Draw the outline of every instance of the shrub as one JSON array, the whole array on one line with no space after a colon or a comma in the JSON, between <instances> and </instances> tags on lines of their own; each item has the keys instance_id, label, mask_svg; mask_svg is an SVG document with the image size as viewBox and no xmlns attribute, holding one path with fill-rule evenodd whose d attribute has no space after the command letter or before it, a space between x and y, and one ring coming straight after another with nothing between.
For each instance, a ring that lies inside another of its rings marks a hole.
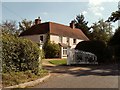
<instances>
[{"instance_id":1,"label":"shrub","mask_svg":"<svg viewBox=\"0 0 120 90\"><path fill-rule=\"evenodd\" d=\"M107 58L112 58L110 56L111 54L110 49L106 47L105 43L101 41L81 41L83 42L79 42L76 47L75 49L76 49L88 52L94 53L97 57L99 63L103 63L103 62L107 61Z\"/></svg>"},{"instance_id":2,"label":"shrub","mask_svg":"<svg viewBox=\"0 0 120 90\"><path fill-rule=\"evenodd\" d=\"M14 71L23 71L30 70L34 73L37 73L39 69L40 60L39 59L40 54L40 50L37 44L36 44L29 40L16 37L9 35L3 35L2 38L3 45L2 49L3 47L2 52L3 50L2 55L2 60L3 72Z\"/></svg>"},{"instance_id":3,"label":"shrub","mask_svg":"<svg viewBox=\"0 0 120 90\"><path fill-rule=\"evenodd\" d=\"M45 57L46 58L55 58L59 57L60 50L60 46L57 44L56 44L53 42L47 41L49 42L46 42L43 48L44 49Z\"/></svg>"}]
</instances>

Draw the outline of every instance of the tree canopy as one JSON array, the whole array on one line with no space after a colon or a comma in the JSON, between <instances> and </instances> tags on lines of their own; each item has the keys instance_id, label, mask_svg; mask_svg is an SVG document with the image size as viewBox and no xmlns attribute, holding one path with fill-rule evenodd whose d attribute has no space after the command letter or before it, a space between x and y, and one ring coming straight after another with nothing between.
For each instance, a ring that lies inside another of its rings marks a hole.
<instances>
[{"instance_id":1,"label":"tree canopy","mask_svg":"<svg viewBox=\"0 0 120 90\"><path fill-rule=\"evenodd\" d=\"M109 17L107 21L109 22L113 21L111 22L115 22L120 19L120 11L114 11L116 12L112 12L111 16Z\"/></svg>"},{"instance_id":2,"label":"tree canopy","mask_svg":"<svg viewBox=\"0 0 120 90\"><path fill-rule=\"evenodd\" d=\"M112 35L112 27L111 23L107 22L106 22L102 19L97 22L92 24L94 25L91 26L92 31L91 36L91 40L99 40L104 42L107 43Z\"/></svg>"},{"instance_id":3,"label":"tree canopy","mask_svg":"<svg viewBox=\"0 0 120 90\"><path fill-rule=\"evenodd\" d=\"M18 35L19 33L19 31L16 24L16 21L9 20L11 21L5 20L7 21L4 21L0 24L1 30L4 35L4 33L7 34L14 35Z\"/></svg>"},{"instance_id":4,"label":"tree canopy","mask_svg":"<svg viewBox=\"0 0 120 90\"><path fill-rule=\"evenodd\" d=\"M85 19L84 15L80 14L82 15L77 15L75 20L74 18L75 26L75 27L81 29L85 35L89 37L90 33L88 25L87 27L88 21L85 21Z\"/></svg>"},{"instance_id":5,"label":"tree canopy","mask_svg":"<svg viewBox=\"0 0 120 90\"><path fill-rule=\"evenodd\" d=\"M32 26L33 22L30 20L25 19L20 22L19 23L19 30L22 32L28 29Z\"/></svg>"}]
</instances>

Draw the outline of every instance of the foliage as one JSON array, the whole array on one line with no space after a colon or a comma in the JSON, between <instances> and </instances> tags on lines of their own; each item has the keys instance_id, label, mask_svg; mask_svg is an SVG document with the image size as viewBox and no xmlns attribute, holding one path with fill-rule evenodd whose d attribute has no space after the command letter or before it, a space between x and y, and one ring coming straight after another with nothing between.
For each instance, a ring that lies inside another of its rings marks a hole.
<instances>
[{"instance_id":1,"label":"foliage","mask_svg":"<svg viewBox=\"0 0 120 90\"><path fill-rule=\"evenodd\" d=\"M104 62L105 62L106 58L109 58L107 57L112 58L110 57L111 53L108 53L109 49L107 49L105 43L102 41L81 41L83 42L79 42L75 48L75 49L84 51L94 53L97 57L99 63ZM105 57L105 55L106 55L106 56Z\"/></svg>"},{"instance_id":2,"label":"foliage","mask_svg":"<svg viewBox=\"0 0 120 90\"><path fill-rule=\"evenodd\" d=\"M19 30L22 32L28 29L32 26L33 22L30 20L25 19L20 22L19 23Z\"/></svg>"},{"instance_id":3,"label":"foliage","mask_svg":"<svg viewBox=\"0 0 120 90\"><path fill-rule=\"evenodd\" d=\"M116 31L114 35L113 34L113 38L112 36L108 44L111 46L118 45L120 45L120 26L117 30L116 28Z\"/></svg>"},{"instance_id":4,"label":"foliage","mask_svg":"<svg viewBox=\"0 0 120 90\"><path fill-rule=\"evenodd\" d=\"M37 74L39 67L39 62L40 64L39 58L40 54L40 50L37 44L36 44L29 40L16 37L9 35L5 34L7 35L3 35L2 38L3 45L2 48L3 53L2 51L2 64L3 62L2 66L3 72L18 71L23 71L30 70Z\"/></svg>"},{"instance_id":5,"label":"foliage","mask_svg":"<svg viewBox=\"0 0 120 90\"><path fill-rule=\"evenodd\" d=\"M58 58L59 56L60 50L60 46L57 44L53 42L48 41L44 46L43 50L44 48L45 58Z\"/></svg>"},{"instance_id":6,"label":"foliage","mask_svg":"<svg viewBox=\"0 0 120 90\"><path fill-rule=\"evenodd\" d=\"M24 72L13 72L7 73L9 72L5 73L2 73L2 81L3 87L5 87L19 84L31 81L35 80L47 75L48 73L48 71L47 70L43 70L43 69L39 71L41 72L37 75L36 75L29 70L28 70Z\"/></svg>"},{"instance_id":7,"label":"foliage","mask_svg":"<svg viewBox=\"0 0 120 90\"><path fill-rule=\"evenodd\" d=\"M1 30L3 35L4 34L8 34L18 36L19 34L19 30L17 29L16 22L11 20L12 21L5 20L7 21L3 21L1 25L0 23Z\"/></svg>"},{"instance_id":8,"label":"foliage","mask_svg":"<svg viewBox=\"0 0 120 90\"><path fill-rule=\"evenodd\" d=\"M85 19L84 15L80 14L82 15L77 15L75 21L74 19L75 25L75 27L81 29L85 35L89 37L90 31L89 32L89 27L87 26L88 22L85 21Z\"/></svg>"},{"instance_id":9,"label":"foliage","mask_svg":"<svg viewBox=\"0 0 120 90\"><path fill-rule=\"evenodd\" d=\"M114 53L115 58L116 58L120 57L120 26L118 29L117 28L115 33L108 43L109 47L110 46L115 50L113 51Z\"/></svg>"},{"instance_id":10,"label":"foliage","mask_svg":"<svg viewBox=\"0 0 120 90\"><path fill-rule=\"evenodd\" d=\"M109 22L113 21L111 22L117 22L115 21L119 20L120 16L120 11L114 11L116 12L112 12L111 16L109 17L107 21Z\"/></svg>"},{"instance_id":11,"label":"foliage","mask_svg":"<svg viewBox=\"0 0 120 90\"><path fill-rule=\"evenodd\" d=\"M100 20L96 23L93 24L93 26L91 26L92 30L91 36L91 40L99 40L105 42L107 45L107 43L112 35L112 27L110 23L106 22L105 22L102 20L104 19Z\"/></svg>"},{"instance_id":12,"label":"foliage","mask_svg":"<svg viewBox=\"0 0 120 90\"><path fill-rule=\"evenodd\" d=\"M52 60L48 61L52 64L57 65L66 65L67 63L66 59L61 59L63 60Z\"/></svg>"},{"instance_id":13,"label":"foliage","mask_svg":"<svg viewBox=\"0 0 120 90\"><path fill-rule=\"evenodd\" d=\"M59 57L60 49L60 48L59 44L57 44L53 42L50 41L50 37L48 33L45 44L43 45L44 55L45 53L45 58L55 58Z\"/></svg>"}]
</instances>

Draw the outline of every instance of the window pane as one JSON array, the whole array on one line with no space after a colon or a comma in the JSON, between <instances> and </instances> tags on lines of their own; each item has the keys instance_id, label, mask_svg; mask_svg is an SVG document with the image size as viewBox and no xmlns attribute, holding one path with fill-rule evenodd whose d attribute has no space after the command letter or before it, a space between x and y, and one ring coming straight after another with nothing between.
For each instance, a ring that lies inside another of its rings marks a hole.
<instances>
[{"instance_id":1,"label":"window pane","mask_svg":"<svg viewBox=\"0 0 120 90\"><path fill-rule=\"evenodd\" d=\"M43 41L43 36L40 36L40 40Z\"/></svg>"},{"instance_id":2,"label":"window pane","mask_svg":"<svg viewBox=\"0 0 120 90\"><path fill-rule=\"evenodd\" d=\"M76 44L76 39L73 39L73 43Z\"/></svg>"},{"instance_id":3,"label":"window pane","mask_svg":"<svg viewBox=\"0 0 120 90\"><path fill-rule=\"evenodd\" d=\"M62 36L59 36L59 42L62 43Z\"/></svg>"}]
</instances>

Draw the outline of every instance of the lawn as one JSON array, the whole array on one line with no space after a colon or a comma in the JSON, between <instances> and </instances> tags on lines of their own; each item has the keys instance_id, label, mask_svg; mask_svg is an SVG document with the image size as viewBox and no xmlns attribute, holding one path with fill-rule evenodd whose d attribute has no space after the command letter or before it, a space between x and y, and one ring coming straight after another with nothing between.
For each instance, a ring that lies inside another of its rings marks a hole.
<instances>
[{"instance_id":1,"label":"lawn","mask_svg":"<svg viewBox=\"0 0 120 90\"><path fill-rule=\"evenodd\" d=\"M48 61L52 64L57 65L66 65L67 64L67 60L66 59L56 60L58 59L54 60L52 60Z\"/></svg>"}]
</instances>

